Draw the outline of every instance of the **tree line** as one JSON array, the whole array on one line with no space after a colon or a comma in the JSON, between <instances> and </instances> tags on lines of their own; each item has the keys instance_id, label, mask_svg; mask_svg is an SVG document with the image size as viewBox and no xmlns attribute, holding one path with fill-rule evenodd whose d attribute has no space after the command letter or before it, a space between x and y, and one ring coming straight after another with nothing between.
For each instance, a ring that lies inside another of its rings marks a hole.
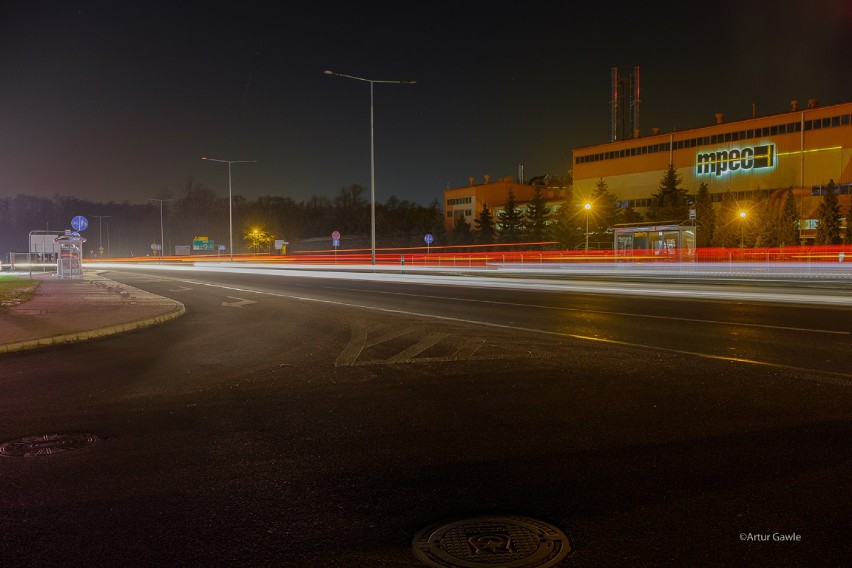
<instances>
[{"instance_id":1,"label":"tree line","mask_svg":"<svg viewBox=\"0 0 852 568\"><path fill-rule=\"evenodd\" d=\"M81 215L89 219L89 227L81 233L86 240L84 251L86 257L100 256L99 248L103 246L104 256L123 257L153 255L151 245L161 241L161 204L162 208L162 231L166 254L172 254L176 245L191 245L195 237L203 236L216 243L226 245L229 240L229 201L189 177L176 192L163 191L147 203L113 202L101 203L69 196L39 197L22 194L0 198L0 244L4 252L27 252L29 232L35 230L61 231L70 228L71 218ZM297 201L287 196L266 196L250 199L238 195L232 196L234 252L269 251L274 240L284 240L293 244L305 240L327 238L316 248L331 248L331 232L337 230L345 236L370 234L370 206L367 193L361 185L354 184L341 188L334 197L314 196L307 200ZM441 205L437 200L426 206L393 196L376 205L377 235L383 246L421 246L426 233L433 233L437 242L443 240L444 231Z\"/></svg>"}]
</instances>

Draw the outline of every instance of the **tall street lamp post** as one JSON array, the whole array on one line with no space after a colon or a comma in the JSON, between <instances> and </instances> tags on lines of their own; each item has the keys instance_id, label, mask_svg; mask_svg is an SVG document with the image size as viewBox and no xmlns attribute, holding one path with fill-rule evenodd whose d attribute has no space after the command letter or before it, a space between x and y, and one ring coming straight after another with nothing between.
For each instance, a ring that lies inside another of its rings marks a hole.
<instances>
[{"instance_id":1,"label":"tall street lamp post","mask_svg":"<svg viewBox=\"0 0 852 568\"><path fill-rule=\"evenodd\" d=\"M327 75L346 78L370 83L370 140L371 162L371 261L372 265L376 265L376 241L375 186L374 131L374 99L373 92L375 83L406 84L416 84L415 80L375 80L333 72L329 70L325 70L323 74Z\"/></svg>"},{"instance_id":2,"label":"tall street lamp post","mask_svg":"<svg viewBox=\"0 0 852 568\"><path fill-rule=\"evenodd\" d=\"M742 210L739 213L741 228L741 240L740 247L744 249L744 225L746 216L746 212Z\"/></svg>"},{"instance_id":3,"label":"tall street lamp post","mask_svg":"<svg viewBox=\"0 0 852 568\"><path fill-rule=\"evenodd\" d=\"M233 227L232 204L232 198L231 165L237 163L256 163L256 160L224 160L211 158L206 156L202 156L202 160L225 163L229 164L228 165L229 191L229 245L230 261L233 262Z\"/></svg>"},{"instance_id":4,"label":"tall street lamp post","mask_svg":"<svg viewBox=\"0 0 852 568\"><path fill-rule=\"evenodd\" d=\"M99 220L99 247L98 251L101 258L103 257L103 253L102 230L102 218L109 218L113 217L104 215L100 216L96 215L90 215L88 216L100 219Z\"/></svg>"},{"instance_id":5,"label":"tall street lamp post","mask_svg":"<svg viewBox=\"0 0 852 568\"><path fill-rule=\"evenodd\" d=\"M155 201L159 202L160 208L160 220L161 230L160 253L160 260L162 264L164 257L164 241L163 218L163 203L167 201L171 201L171 199L153 199L153 198L149 201Z\"/></svg>"},{"instance_id":6,"label":"tall street lamp post","mask_svg":"<svg viewBox=\"0 0 852 568\"><path fill-rule=\"evenodd\" d=\"M589 217L590 211L592 207L591 203L586 202L584 205L584 208L586 212L586 220L585 243L585 250L587 254L589 250Z\"/></svg>"}]
</instances>

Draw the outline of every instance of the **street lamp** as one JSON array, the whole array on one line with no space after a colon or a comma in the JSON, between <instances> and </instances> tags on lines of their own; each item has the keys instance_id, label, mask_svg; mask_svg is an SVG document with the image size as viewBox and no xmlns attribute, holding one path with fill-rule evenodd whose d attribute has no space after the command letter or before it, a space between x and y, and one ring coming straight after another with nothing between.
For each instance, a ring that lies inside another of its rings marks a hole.
<instances>
[{"instance_id":1,"label":"street lamp","mask_svg":"<svg viewBox=\"0 0 852 568\"><path fill-rule=\"evenodd\" d=\"M589 217L590 211L592 207L591 203L586 202L584 205L584 208L586 212L586 225L585 244L585 248L587 254L589 250Z\"/></svg>"},{"instance_id":2,"label":"street lamp","mask_svg":"<svg viewBox=\"0 0 852 568\"><path fill-rule=\"evenodd\" d=\"M157 199L151 198L150 201L158 201L160 205L160 216L161 232L160 255L161 264L164 259L164 242L163 219L163 203L167 201L171 201L171 199Z\"/></svg>"},{"instance_id":3,"label":"street lamp","mask_svg":"<svg viewBox=\"0 0 852 568\"><path fill-rule=\"evenodd\" d=\"M102 234L102 218L110 218L113 216L109 216L103 215L104 216L92 215L90 213L89 217L94 217L99 219L99 254L101 258L103 257Z\"/></svg>"},{"instance_id":4,"label":"street lamp","mask_svg":"<svg viewBox=\"0 0 852 568\"><path fill-rule=\"evenodd\" d=\"M228 164L229 188L229 243L230 261L233 262L233 228L232 205L232 194L231 171L231 165L237 163L256 163L256 160L224 160L211 158L206 156L202 156L202 160L226 163Z\"/></svg>"},{"instance_id":5,"label":"street lamp","mask_svg":"<svg viewBox=\"0 0 852 568\"><path fill-rule=\"evenodd\" d=\"M740 247L744 249L744 225L746 216L746 212L744 210L740 210L738 214L740 218L741 226L741 242Z\"/></svg>"},{"instance_id":6,"label":"street lamp","mask_svg":"<svg viewBox=\"0 0 852 568\"><path fill-rule=\"evenodd\" d=\"M370 83L370 134L371 156L371 264L376 265L376 251L375 188L374 129L374 106L373 87L375 83L408 84L416 84L415 80L373 80L334 72L326 69L323 74L327 75L346 78Z\"/></svg>"}]
</instances>

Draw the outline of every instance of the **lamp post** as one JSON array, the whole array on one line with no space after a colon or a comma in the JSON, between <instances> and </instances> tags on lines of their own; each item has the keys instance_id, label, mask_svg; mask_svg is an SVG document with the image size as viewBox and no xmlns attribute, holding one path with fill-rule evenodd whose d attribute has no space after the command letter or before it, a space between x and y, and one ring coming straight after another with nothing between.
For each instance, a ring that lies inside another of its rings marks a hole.
<instances>
[{"instance_id":1,"label":"lamp post","mask_svg":"<svg viewBox=\"0 0 852 568\"><path fill-rule=\"evenodd\" d=\"M153 198L149 201L158 201L160 206L160 219L161 231L160 254L160 260L162 264L164 257L164 242L163 219L163 203L167 201L171 201L171 199L153 199Z\"/></svg>"},{"instance_id":2,"label":"lamp post","mask_svg":"<svg viewBox=\"0 0 852 568\"><path fill-rule=\"evenodd\" d=\"M592 207L591 203L586 202L584 205L584 208L586 212L586 221L585 244L585 248L587 254L589 250L589 217L590 211Z\"/></svg>"},{"instance_id":3,"label":"lamp post","mask_svg":"<svg viewBox=\"0 0 852 568\"><path fill-rule=\"evenodd\" d=\"M256 163L256 160L224 160L211 158L206 156L202 156L202 160L225 163L229 164L228 165L229 191L229 245L230 261L233 262L233 227L232 204L232 194L231 171L231 165L237 163Z\"/></svg>"},{"instance_id":4,"label":"lamp post","mask_svg":"<svg viewBox=\"0 0 852 568\"><path fill-rule=\"evenodd\" d=\"M375 83L406 84L416 84L415 80L375 80L344 74L334 72L326 69L323 74L327 75L351 79L370 83L370 141L371 163L371 264L376 265L376 252L375 189L374 128L374 99L373 92Z\"/></svg>"},{"instance_id":5,"label":"lamp post","mask_svg":"<svg viewBox=\"0 0 852 568\"><path fill-rule=\"evenodd\" d=\"M741 230L741 242L740 247L744 249L744 225L746 216L746 212L744 210L740 210L738 214L740 218Z\"/></svg>"},{"instance_id":6,"label":"lamp post","mask_svg":"<svg viewBox=\"0 0 852 568\"><path fill-rule=\"evenodd\" d=\"M89 217L94 217L99 219L99 254L101 258L103 257L102 234L102 218L111 218L112 216L105 216L91 215L90 213Z\"/></svg>"}]
</instances>

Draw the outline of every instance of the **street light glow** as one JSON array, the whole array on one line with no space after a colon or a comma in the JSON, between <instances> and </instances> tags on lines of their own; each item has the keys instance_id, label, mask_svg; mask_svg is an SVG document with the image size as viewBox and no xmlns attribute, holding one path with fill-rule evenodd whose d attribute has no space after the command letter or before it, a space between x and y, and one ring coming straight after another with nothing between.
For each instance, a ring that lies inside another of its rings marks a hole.
<instances>
[{"instance_id":1,"label":"street light glow","mask_svg":"<svg viewBox=\"0 0 852 568\"><path fill-rule=\"evenodd\" d=\"M589 246L589 214L592 207L591 203L587 202L583 205L586 212L586 220L585 243L585 250L588 254Z\"/></svg>"}]
</instances>

